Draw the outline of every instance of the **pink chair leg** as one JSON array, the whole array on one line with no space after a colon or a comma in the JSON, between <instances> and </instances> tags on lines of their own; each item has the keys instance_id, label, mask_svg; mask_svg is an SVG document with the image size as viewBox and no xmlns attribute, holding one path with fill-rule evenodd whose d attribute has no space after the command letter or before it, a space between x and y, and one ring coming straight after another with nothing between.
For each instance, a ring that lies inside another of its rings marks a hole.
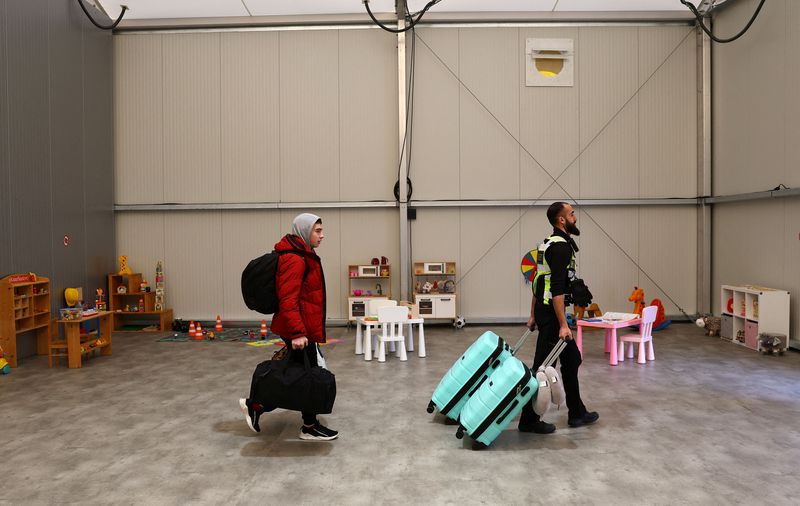
<instances>
[{"instance_id":1,"label":"pink chair leg","mask_svg":"<svg viewBox=\"0 0 800 506\"><path fill-rule=\"evenodd\" d=\"M653 361L655 360L655 356L654 351L652 339L647 343L648 345L648 360Z\"/></svg>"},{"instance_id":2,"label":"pink chair leg","mask_svg":"<svg viewBox=\"0 0 800 506\"><path fill-rule=\"evenodd\" d=\"M575 337L577 347L582 357L582 329L583 327L579 325L577 329L576 339Z\"/></svg>"},{"instance_id":3,"label":"pink chair leg","mask_svg":"<svg viewBox=\"0 0 800 506\"><path fill-rule=\"evenodd\" d=\"M646 364L645 355L646 340L645 342L644 340L639 342L638 357L637 362L641 364Z\"/></svg>"},{"instance_id":4,"label":"pink chair leg","mask_svg":"<svg viewBox=\"0 0 800 506\"><path fill-rule=\"evenodd\" d=\"M618 361L620 362L624 362L625 358L624 347L626 342L622 341L621 340L618 344Z\"/></svg>"},{"instance_id":5,"label":"pink chair leg","mask_svg":"<svg viewBox=\"0 0 800 506\"><path fill-rule=\"evenodd\" d=\"M632 359L634 356L633 348L634 346L633 342L628 342L627 357L628 358Z\"/></svg>"}]
</instances>

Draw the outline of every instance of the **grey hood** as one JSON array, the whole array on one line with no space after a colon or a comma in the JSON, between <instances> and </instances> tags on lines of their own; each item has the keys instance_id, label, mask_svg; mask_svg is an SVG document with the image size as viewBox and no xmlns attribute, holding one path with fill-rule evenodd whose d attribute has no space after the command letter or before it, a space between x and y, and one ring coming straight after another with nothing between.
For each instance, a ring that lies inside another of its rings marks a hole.
<instances>
[{"instance_id":1,"label":"grey hood","mask_svg":"<svg viewBox=\"0 0 800 506\"><path fill-rule=\"evenodd\" d=\"M310 248L310 235L316 222L321 219L319 216L309 213L302 213L294 218L292 226L292 234L299 236Z\"/></svg>"}]
</instances>

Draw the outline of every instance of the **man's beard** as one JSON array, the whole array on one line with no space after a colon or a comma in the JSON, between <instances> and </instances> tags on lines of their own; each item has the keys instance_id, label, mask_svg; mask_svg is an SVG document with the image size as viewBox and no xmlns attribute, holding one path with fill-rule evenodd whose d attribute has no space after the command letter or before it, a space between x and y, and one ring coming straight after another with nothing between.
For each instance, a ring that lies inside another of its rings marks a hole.
<instances>
[{"instance_id":1,"label":"man's beard","mask_svg":"<svg viewBox=\"0 0 800 506\"><path fill-rule=\"evenodd\" d=\"M571 235L579 236L580 235L580 231L576 225L576 224L567 222L565 227L567 232Z\"/></svg>"}]
</instances>

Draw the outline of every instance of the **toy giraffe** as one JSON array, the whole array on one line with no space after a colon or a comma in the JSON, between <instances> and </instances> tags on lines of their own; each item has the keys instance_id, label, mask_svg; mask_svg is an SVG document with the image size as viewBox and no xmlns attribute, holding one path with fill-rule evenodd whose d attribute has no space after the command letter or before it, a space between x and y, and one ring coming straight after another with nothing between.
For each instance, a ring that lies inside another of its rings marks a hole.
<instances>
[{"instance_id":1,"label":"toy giraffe","mask_svg":"<svg viewBox=\"0 0 800 506\"><path fill-rule=\"evenodd\" d=\"M120 269L118 273L120 275L129 275L133 273L128 265L127 259L127 256L123 255L120 255L119 258Z\"/></svg>"},{"instance_id":2,"label":"toy giraffe","mask_svg":"<svg viewBox=\"0 0 800 506\"><path fill-rule=\"evenodd\" d=\"M644 293L643 289L638 287L634 287L634 289L627 300L635 303L634 312L641 317L644 304Z\"/></svg>"}]
</instances>

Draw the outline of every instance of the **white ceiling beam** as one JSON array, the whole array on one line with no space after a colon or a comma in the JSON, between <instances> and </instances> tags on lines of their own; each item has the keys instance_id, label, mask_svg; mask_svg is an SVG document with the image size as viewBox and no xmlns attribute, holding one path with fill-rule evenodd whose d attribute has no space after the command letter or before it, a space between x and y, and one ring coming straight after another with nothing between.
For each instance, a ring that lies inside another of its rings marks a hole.
<instances>
[{"instance_id":1,"label":"white ceiling beam","mask_svg":"<svg viewBox=\"0 0 800 506\"><path fill-rule=\"evenodd\" d=\"M130 7L124 18L129 20L144 19L154 20L234 17L293 16L366 15L362 0L85 0L98 3L112 19L119 15L122 3ZM490 13L494 12L517 13L526 13L539 16L554 10L558 13L583 12L628 12L632 13L647 12L690 12L677 0L461 0L442 0L428 11L428 16L457 13ZM378 13L394 13L394 0L370 0L371 11ZM426 0L407 0L411 11L421 10L426 4ZM716 4L723 4L725 0L716 0ZM692 0L697 6L702 0Z\"/></svg>"}]
</instances>

